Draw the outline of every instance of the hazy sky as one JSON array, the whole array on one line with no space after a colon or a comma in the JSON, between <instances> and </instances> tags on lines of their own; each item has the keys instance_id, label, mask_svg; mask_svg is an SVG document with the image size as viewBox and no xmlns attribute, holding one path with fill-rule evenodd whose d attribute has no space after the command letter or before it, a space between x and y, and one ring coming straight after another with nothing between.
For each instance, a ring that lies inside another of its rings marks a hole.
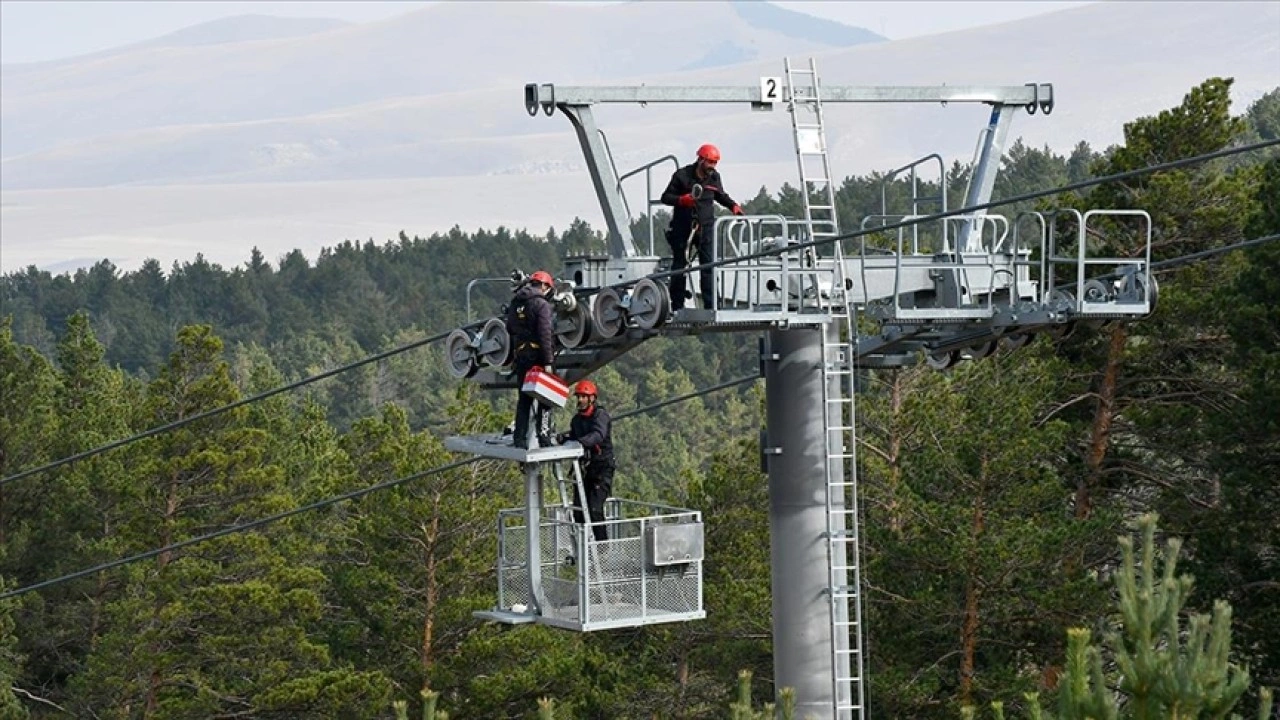
<instances>
[{"instance_id":1,"label":"hazy sky","mask_svg":"<svg viewBox=\"0 0 1280 720\"><path fill-rule=\"evenodd\" d=\"M0 61L10 63L43 61L84 54L153 38L197 23L242 14L334 18L354 22L366 22L389 17L431 4L427 2L332 1L256 2L221 1L211 2L169 2L150 0L135 2L96 1L90 2L59 2L51 0L0 0ZM784 7L862 27L895 39L929 34L1006 21L1088 4L1084 2L925 2L846 2L826 0L822 1L776 2ZM678 3L672 3L673 21L678 17Z\"/></svg>"}]
</instances>

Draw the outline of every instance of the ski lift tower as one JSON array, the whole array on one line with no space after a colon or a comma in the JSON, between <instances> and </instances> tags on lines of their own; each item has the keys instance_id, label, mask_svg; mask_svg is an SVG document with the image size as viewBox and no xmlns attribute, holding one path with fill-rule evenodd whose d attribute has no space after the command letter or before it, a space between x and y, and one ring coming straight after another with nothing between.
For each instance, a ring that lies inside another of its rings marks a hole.
<instances>
[{"instance_id":1,"label":"ski lift tower","mask_svg":"<svg viewBox=\"0 0 1280 720\"><path fill-rule=\"evenodd\" d=\"M865 368L903 367L923 359L936 369L988 356L1000 345L1016 350L1037 333L1061 336L1078 322L1128 321L1150 314L1157 292L1150 270L1150 219L1142 210L1026 213L1011 222L1002 216L976 211L933 220L934 233L923 243L915 229L888 234L889 248L869 248L866 237L841 237L825 131L824 105L831 103L981 103L992 109L979 134L965 206L988 203L1014 112L1049 114L1054 104L1052 86L820 87L813 60L806 68L784 63L784 74L741 87L570 87L526 84L524 104L529 115L563 113L574 126L606 221L609 255L568 257L557 290L556 334L563 346L555 365L573 382L651 337L722 332L762 333L760 360L766 383L767 429L761 449L769 480L775 688L794 687L799 716L864 720L868 717L854 417L855 373ZM591 108L603 103L735 103L766 111L783 104L790 114L804 203L804 217L756 216L719 218L714 228L714 305L672 312L666 285L650 277L661 265L652 248L652 212L648 255L638 253L628 232L632 218L621 181L644 172L649 190L645 208L654 207L651 172L676 157L668 155L620 176ZM500 317L455 330L445 349L453 373L493 388L513 388L515 380L501 371L511 351ZM1091 224L1145 234L1146 254L1136 258L1092 257L1085 239ZM920 205L933 200L945 214L946 172L940 157L932 155L905 166L914 189L919 168L937 158L943 198L912 197L909 213L868 217L879 228L919 219ZM859 336L855 320L859 312L880 327L876 333ZM693 535L681 535L678 547L692 547Z\"/></svg>"}]
</instances>

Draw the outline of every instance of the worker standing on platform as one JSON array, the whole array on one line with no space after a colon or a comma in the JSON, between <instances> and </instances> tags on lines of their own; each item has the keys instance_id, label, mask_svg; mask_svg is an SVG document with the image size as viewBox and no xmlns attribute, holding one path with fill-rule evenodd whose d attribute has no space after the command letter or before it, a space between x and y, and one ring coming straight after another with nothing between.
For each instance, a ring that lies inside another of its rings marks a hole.
<instances>
[{"instance_id":1,"label":"worker standing on platform","mask_svg":"<svg viewBox=\"0 0 1280 720\"><path fill-rule=\"evenodd\" d=\"M721 157L717 146L705 144L698 149L696 161L675 171L660 199L663 204L674 207L672 219L665 235L673 253L672 271L689 267L688 248L691 243L696 243L699 264L712 263L715 215L713 201L717 202L737 216L743 214L741 207L724 191L722 179L716 168ZM685 302L686 274L682 273L671 277L670 290L673 311L681 309ZM700 270L700 290L704 308L714 308L713 269ZM701 186L701 193L695 196L694 186Z\"/></svg>"},{"instance_id":2,"label":"worker standing on platform","mask_svg":"<svg viewBox=\"0 0 1280 720\"><path fill-rule=\"evenodd\" d=\"M608 529L604 522L604 502L611 495L613 478L616 466L611 435L611 419L607 411L597 403L598 393L596 385L591 380L581 380L575 386L574 393L577 404L577 412L570 422L570 431L557 436L560 443L573 439L583 446L584 456L581 460L588 508L596 541L608 540ZM581 508L583 504L575 483L575 522L583 523Z\"/></svg>"},{"instance_id":3,"label":"worker standing on platform","mask_svg":"<svg viewBox=\"0 0 1280 720\"><path fill-rule=\"evenodd\" d=\"M552 444L549 412L542 404L520 390L526 374L536 367L552 374L554 357L553 308L547 296L553 288L554 282L549 273L540 270L533 273L525 284L517 290L507 312L505 324L514 348L514 364L518 393L514 426L513 445L520 448L531 448L529 441L531 432L537 435L537 446L545 447Z\"/></svg>"}]
</instances>

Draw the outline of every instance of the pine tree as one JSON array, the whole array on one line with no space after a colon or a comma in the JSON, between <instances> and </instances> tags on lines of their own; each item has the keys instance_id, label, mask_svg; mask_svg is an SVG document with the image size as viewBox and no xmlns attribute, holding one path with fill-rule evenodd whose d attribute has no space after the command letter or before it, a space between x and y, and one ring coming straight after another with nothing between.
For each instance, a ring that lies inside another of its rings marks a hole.
<instances>
[{"instance_id":1,"label":"pine tree","mask_svg":"<svg viewBox=\"0 0 1280 720\"><path fill-rule=\"evenodd\" d=\"M1249 672L1231 661L1231 608L1225 601L1216 601L1211 615L1192 614L1184 628L1181 615L1194 582L1189 575L1176 575L1181 541L1171 537L1157 558L1155 514L1146 514L1138 522L1142 542L1140 566L1135 557L1133 541L1128 536L1119 539L1124 561L1115 578L1119 615L1118 627L1104 634L1104 649L1091 644L1088 629L1071 628L1066 669L1060 687L1056 716L1043 710L1036 694L1028 694L1028 716L1036 720L1182 720L1226 718L1242 697L1251 682ZM1271 691L1262 690L1258 720L1268 720L1271 710ZM1115 664L1115 671L1109 674L1103 664L1104 652ZM992 703L996 718L1003 718L1003 704ZM966 709L966 717L974 717L973 708Z\"/></svg>"}]
</instances>

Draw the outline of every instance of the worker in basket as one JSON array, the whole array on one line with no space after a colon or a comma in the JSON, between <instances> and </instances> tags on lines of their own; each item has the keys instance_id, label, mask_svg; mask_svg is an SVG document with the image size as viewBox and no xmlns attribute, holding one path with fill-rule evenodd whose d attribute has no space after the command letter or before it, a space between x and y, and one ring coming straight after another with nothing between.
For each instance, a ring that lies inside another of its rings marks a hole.
<instances>
[{"instance_id":1,"label":"worker in basket","mask_svg":"<svg viewBox=\"0 0 1280 720\"><path fill-rule=\"evenodd\" d=\"M585 490L587 495L586 502L593 527L593 535L596 541L608 540L608 529L604 522L604 503L611 493L613 479L616 467L611 431L611 418L606 409L598 404L598 389L591 380L581 380L575 386L574 393L577 405L577 412L571 420L569 431L558 436L557 440L562 443L569 440L577 441L583 446L584 455L581 459ZM583 503L575 484L574 494L575 522L583 523L582 510Z\"/></svg>"}]
</instances>

